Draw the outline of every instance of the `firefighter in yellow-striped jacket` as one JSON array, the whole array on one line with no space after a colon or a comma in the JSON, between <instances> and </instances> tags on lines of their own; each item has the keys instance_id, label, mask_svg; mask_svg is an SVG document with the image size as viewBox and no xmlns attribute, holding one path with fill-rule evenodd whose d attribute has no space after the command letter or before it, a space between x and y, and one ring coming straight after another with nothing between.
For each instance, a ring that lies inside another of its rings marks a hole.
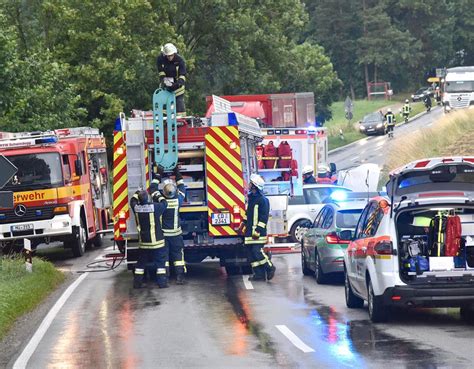
<instances>
[{"instance_id":1,"label":"firefighter in yellow-striped jacket","mask_svg":"<svg viewBox=\"0 0 474 369\"><path fill-rule=\"evenodd\" d=\"M145 269L150 262L153 266L152 271L152 277L157 283L160 288L166 288L168 285L166 270L166 261L168 257L160 220L168 205L166 199L162 196L156 199L158 201L151 204L147 191L137 191L133 196L130 202L131 207L135 215L139 237L139 244L138 259L134 274L134 288L141 288L144 279Z\"/></svg>"},{"instance_id":2,"label":"firefighter in yellow-striped jacket","mask_svg":"<svg viewBox=\"0 0 474 369\"><path fill-rule=\"evenodd\" d=\"M186 65L184 60L177 52L177 48L171 43L167 43L162 47L162 52L157 59L157 65L160 81L160 87L174 93L176 97L176 110L179 115L185 115L185 107L184 98L186 78Z\"/></svg>"},{"instance_id":3,"label":"firefighter in yellow-striped jacket","mask_svg":"<svg viewBox=\"0 0 474 369\"><path fill-rule=\"evenodd\" d=\"M252 174L250 180L248 200L248 204L246 213L245 230L244 234L245 238L245 244L247 248L254 275L248 278L252 281L261 281L272 280L276 269L264 251L263 248L267 241L267 224L269 216L269 200L263 195L264 182L263 178L256 174Z\"/></svg>"},{"instance_id":4,"label":"firefighter in yellow-striped jacket","mask_svg":"<svg viewBox=\"0 0 474 369\"><path fill-rule=\"evenodd\" d=\"M186 189L184 183L183 178L177 166L172 173L175 175L175 182L171 179L164 179L162 193L166 199L168 206L162 217L162 227L167 249L169 250L169 258L167 267L172 264L176 273L176 282L181 285L185 283L186 267L184 257L184 242L182 233L179 209L185 198L185 193ZM154 177L150 186L150 192L155 202L157 197L162 196L158 190L158 186L164 174L162 168L158 167L157 172Z\"/></svg>"}]
</instances>

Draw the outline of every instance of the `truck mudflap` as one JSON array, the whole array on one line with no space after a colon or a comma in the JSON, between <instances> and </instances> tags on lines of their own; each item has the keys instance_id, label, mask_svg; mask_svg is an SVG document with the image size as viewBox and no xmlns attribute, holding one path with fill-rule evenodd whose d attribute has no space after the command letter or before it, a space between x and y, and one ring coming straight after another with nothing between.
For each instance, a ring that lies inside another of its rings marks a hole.
<instances>
[{"instance_id":1,"label":"truck mudflap","mask_svg":"<svg viewBox=\"0 0 474 369\"><path fill-rule=\"evenodd\" d=\"M419 307L459 307L468 304L474 303L474 282L468 283L445 284L434 286L398 286L387 288L383 295L384 304L394 306Z\"/></svg>"}]
</instances>

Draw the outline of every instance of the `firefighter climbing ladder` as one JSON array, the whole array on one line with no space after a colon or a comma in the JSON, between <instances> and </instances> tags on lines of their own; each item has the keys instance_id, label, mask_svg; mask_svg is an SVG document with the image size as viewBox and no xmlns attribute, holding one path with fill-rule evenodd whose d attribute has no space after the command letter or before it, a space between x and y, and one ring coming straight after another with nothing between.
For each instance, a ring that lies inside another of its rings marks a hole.
<instances>
[{"instance_id":1,"label":"firefighter climbing ladder","mask_svg":"<svg viewBox=\"0 0 474 369\"><path fill-rule=\"evenodd\" d=\"M178 160L177 124L176 117L176 101L175 94L164 90L158 89L154 92L153 99L153 119L154 141L154 161L162 166L166 170L171 170L176 167ZM167 150L165 150L164 131L164 111L166 111L167 133Z\"/></svg>"}]
</instances>

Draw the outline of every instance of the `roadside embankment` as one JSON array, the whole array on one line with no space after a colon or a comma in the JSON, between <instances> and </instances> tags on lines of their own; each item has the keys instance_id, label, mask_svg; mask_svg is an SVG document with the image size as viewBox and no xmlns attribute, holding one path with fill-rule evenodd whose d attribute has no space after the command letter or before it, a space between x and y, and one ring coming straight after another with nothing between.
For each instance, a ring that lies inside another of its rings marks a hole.
<instances>
[{"instance_id":1,"label":"roadside embankment","mask_svg":"<svg viewBox=\"0 0 474 369\"><path fill-rule=\"evenodd\" d=\"M474 155L474 110L463 110L450 113L441 118L433 127L423 129L403 139L401 143L393 147L389 154L388 160L384 169L383 184L388 178L388 173L396 168L413 161L425 158L444 156L457 156Z\"/></svg>"},{"instance_id":2,"label":"roadside embankment","mask_svg":"<svg viewBox=\"0 0 474 369\"><path fill-rule=\"evenodd\" d=\"M6 256L0 258L0 340L5 336L8 331L13 325L16 319L27 312L31 311L47 297L65 278L64 274L56 269L53 264L38 258L33 258L33 273L26 272L24 259L20 257L10 257Z\"/></svg>"}]
</instances>

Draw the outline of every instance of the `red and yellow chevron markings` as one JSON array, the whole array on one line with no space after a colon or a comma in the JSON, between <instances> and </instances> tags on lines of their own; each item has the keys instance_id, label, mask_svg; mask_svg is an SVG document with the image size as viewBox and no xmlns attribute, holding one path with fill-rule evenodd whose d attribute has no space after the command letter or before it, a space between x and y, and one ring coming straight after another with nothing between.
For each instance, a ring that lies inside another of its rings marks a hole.
<instances>
[{"instance_id":1,"label":"red and yellow chevron markings","mask_svg":"<svg viewBox=\"0 0 474 369\"><path fill-rule=\"evenodd\" d=\"M120 130L114 130L113 135L114 142L113 163L113 208L114 230L114 239L119 240L123 238L120 235L120 224L124 224L124 219L128 219L129 215L127 170L126 149L124 137L124 133ZM118 221L122 218L122 222Z\"/></svg>"},{"instance_id":2,"label":"red and yellow chevron markings","mask_svg":"<svg viewBox=\"0 0 474 369\"><path fill-rule=\"evenodd\" d=\"M205 137L205 142L208 202L208 217L210 233L213 236L232 236L238 234L230 225L220 226L211 226L211 213L230 212L232 216L235 205L240 208L241 216L243 216L245 211L244 183L243 178L240 147L240 141L238 127L234 126L227 127L210 127Z\"/></svg>"}]
</instances>

